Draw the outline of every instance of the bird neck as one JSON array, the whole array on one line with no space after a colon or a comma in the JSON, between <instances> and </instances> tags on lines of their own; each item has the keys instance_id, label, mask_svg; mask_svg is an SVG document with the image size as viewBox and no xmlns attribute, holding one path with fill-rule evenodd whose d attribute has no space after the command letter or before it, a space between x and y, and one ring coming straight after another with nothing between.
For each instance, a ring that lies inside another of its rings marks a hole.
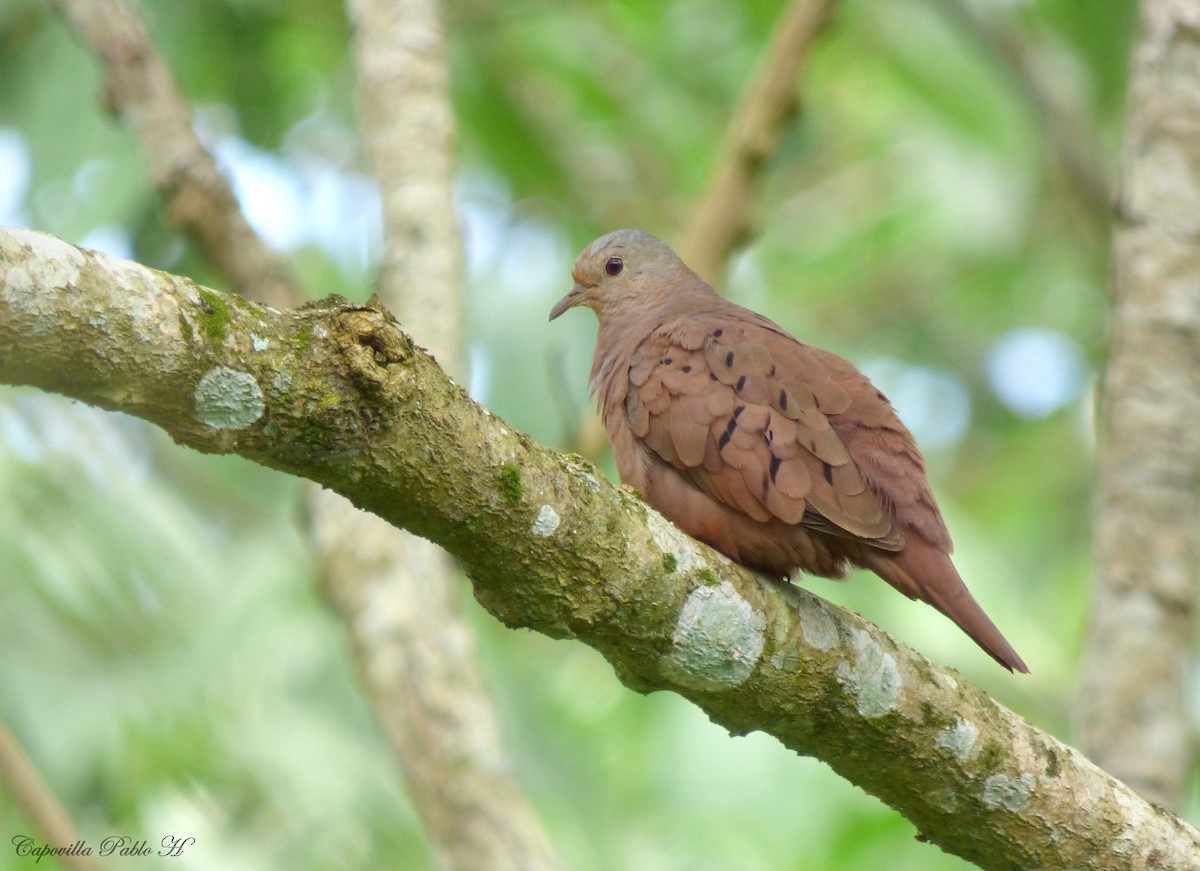
<instances>
[{"instance_id":1,"label":"bird neck","mask_svg":"<svg viewBox=\"0 0 1200 871\"><path fill-rule=\"evenodd\" d=\"M619 369L628 362L639 345L662 325L675 320L696 309L698 300L689 298L686 292L664 294L656 299L639 298L612 302L597 313L599 327L591 374L592 390L608 396L614 389L622 395L614 397L623 402L627 379Z\"/></svg>"}]
</instances>

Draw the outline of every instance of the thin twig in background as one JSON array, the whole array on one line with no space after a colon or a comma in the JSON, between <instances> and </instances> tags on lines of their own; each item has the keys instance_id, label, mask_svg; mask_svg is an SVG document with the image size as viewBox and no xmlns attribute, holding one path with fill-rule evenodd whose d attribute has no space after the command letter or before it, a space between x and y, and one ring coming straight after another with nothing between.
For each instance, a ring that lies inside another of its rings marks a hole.
<instances>
[{"instance_id":1,"label":"thin twig in background","mask_svg":"<svg viewBox=\"0 0 1200 871\"><path fill-rule=\"evenodd\" d=\"M678 250L684 261L709 282L719 283L727 259L751 229L756 181L764 165L774 155L785 130L797 114L799 103L797 80L814 43L830 19L834 0L792 0L781 14L767 48L764 61L736 107L707 188L683 232Z\"/></svg>"},{"instance_id":2,"label":"thin twig in background","mask_svg":"<svg viewBox=\"0 0 1200 871\"><path fill-rule=\"evenodd\" d=\"M253 231L240 208L230 184L196 134L190 110L169 71L151 43L142 22L125 0L55 0L65 17L102 60L105 73L105 102L134 130L149 168L152 182L162 197L167 219L182 229L212 264L223 272L234 290L243 296L281 307L300 305L306 298L281 258Z\"/></svg>"},{"instance_id":3,"label":"thin twig in background","mask_svg":"<svg viewBox=\"0 0 1200 871\"><path fill-rule=\"evenodd\" d=\"M40 774L2 718L0 718L0 779L27 821L36 828L50 848L69 847L84 839L69 815ZM103 866L91 856L68 853L55 857L71 871L103 871ZM23 833L11 833L14 837ZM29 859L31 866L35 860Z\"/></svg>"}]
</instances>

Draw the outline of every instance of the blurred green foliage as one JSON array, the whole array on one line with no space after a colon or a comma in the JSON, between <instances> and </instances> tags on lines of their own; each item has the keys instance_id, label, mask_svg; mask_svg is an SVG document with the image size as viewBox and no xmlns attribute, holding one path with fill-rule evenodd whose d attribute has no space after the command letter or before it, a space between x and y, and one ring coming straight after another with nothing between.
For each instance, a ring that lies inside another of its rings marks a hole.
<instances>
[{"instance_id":1,"label":"blurred green foliage","mask_svg":"<svg viewBox=\"0 0 1200 871\"><path fill-rule=\"evenodd\" d=\"M1054 131L1061 121L1099 173L1111 175L1119 143L1125 66L1137 10L1122 0L977 4L965 19L951 0L846 1L816 50L803 83L803 114L762 179L756 238L732 260L725 289L808 340L856 360L877 378L922 440L966 578L1034 670L1028 680L1008 677L945 620L866 576L846 585L811 581L814 590L851 607L1064 738L1086 610L1093 374L1104 344L1106 223L1064 170ZM427 868L429 855L356 682L343 631L318 594L295 516L296 483L232 458L199 457L135 422L30 392L0 392L0 710L89 837L193 835L188 868ZM635 225L674 241L707 179L732 106L754 69L781 3L686 0L659 3L457 0L447 8L461 170L458 198L469 262L467 336L473 391L498 414L552 446L568 447L584 407L594 324L582 312L546 325L577 250L600 232ZM967 865L915 840L913 826L812 760L800 759L761 734L733 740L676 696L639 697L620 686L600 657L582 646L502 629L468 599L472 618L520 776L571 869L957 869ZM369 295L378 221L355 130L353 78L342 6L332 0L143 0L151 32L260 226L283 246L312 294ZM104 113L98 64L44 2L0 0L0 223L23 223L221 286L223 281L164 220L132 136ZM29 867L3 845L27 826L0 794L0 869ZM996 28L1019 47L1048 115L995 47ZM157 867L137 858L110 868Z\"/></svg>"}]
</instances>

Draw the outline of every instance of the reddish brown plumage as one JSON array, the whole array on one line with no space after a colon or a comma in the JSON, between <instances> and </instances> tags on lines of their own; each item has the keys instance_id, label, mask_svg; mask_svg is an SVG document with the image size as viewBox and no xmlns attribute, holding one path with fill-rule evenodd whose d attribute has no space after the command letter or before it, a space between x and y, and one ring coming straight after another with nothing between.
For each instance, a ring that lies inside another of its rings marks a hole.
<instances>
[{"instance_id":1,"label":"reddish brown plumage","mask_svg":"<svg viewBox=\"0 0 1200 871\"><path fill-rule=\"evenodd\" d=\"M796 340L770 320L721 297L658 239L637 231L622 230L597 239L581 255L574 268L575 287L552 309L551 320L575 304L594 308L600 324L591 377L623 482L638 489L649 503L684 530L742 564L781 578L799 569L825 577L844 577L848 563L869 568L910 598L922 599L947 615L1002 666L1025 673L1027 667L970 594L950 560L951 540L929 486L921 454L886 398L849 361Z\"/></svg>"}]
</instances>

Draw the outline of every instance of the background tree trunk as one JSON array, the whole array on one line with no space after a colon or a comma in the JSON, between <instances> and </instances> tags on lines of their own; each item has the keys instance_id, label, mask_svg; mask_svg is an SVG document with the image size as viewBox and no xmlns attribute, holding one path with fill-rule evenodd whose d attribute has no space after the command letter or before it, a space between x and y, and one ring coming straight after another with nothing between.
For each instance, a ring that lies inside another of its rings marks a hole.
<instances>
[{"instance_id":1,"label":"background tree trunk","mask_svg":"<svg viewBox=\"0 0 1200 871\"><path fill-rule=\"evenodd\" d=\"M1200 315L1200 65L1200 8L1186 0L1144 0L1128 95L1125 152L1114 236L1109 356L1100 399L1102 430L1094 520L1095 587L1091 624L1076 723L1081 745L1092 759L1150 799L1178 809L1190 784L1194 753L1189 710L1194 651L1196 587L1200 570Z\"/></svg>"},{"instance_id":2,"label":"background tree trunk","mask_svg":"<svg viewBox=\"0 0 1200 871\"><path fill-rule=\"evenodd\" d=\"M360 511L330 490L314 489L311 494L313 538L327 592L347 624L368 694L402 770L408 794L422 820L437 866L446 871L549 871L558 865L540 823L519 789L477 658L472 632L458 606L460 574L456 562L437 545ZM451 374L461 372L462 247L453 207L454 123L440 4L434 0L351 0L346 4L353 31L362 129L383 203L384 247L378 294Z\"/></svg>"}]
</instances>

